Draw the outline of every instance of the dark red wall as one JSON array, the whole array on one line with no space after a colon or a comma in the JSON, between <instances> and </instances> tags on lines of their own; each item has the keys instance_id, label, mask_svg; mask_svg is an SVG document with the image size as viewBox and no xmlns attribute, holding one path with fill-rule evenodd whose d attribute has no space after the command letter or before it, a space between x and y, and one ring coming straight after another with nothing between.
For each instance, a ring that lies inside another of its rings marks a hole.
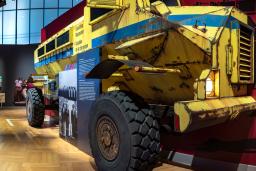
<instances>
[{"instance_id":1,"label":"dark red wall","mask_svg":"<svg viewBox=\"0 0 256 171\"><path fill-rule=\"evenodd\" d=\"M84 12L84 8L86 4L86 2L85 0L83 1L74 7L69 10L65 13L49 24L41 30L41 42L43 42L62 29L70 24L74 21L82 16L83 16Z\"/></svg>"}]
</instances>

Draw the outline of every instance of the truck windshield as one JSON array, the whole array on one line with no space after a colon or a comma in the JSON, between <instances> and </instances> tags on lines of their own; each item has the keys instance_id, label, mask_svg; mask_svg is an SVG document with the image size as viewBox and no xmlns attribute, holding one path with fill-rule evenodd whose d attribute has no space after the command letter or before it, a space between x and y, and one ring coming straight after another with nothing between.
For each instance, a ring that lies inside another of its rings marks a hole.
<instances>
[{"instance_id":1,"label":"truck windshield","mask_svg":"<svg viewBox=\"0 0 256 171\"><path fill-rule=\"evenodd\" d=\"M160 0L163 2L168 6L179 6L178 0ZM150 3L156 2L158 0L150 0Z\"/></svg>"}]
</instances>

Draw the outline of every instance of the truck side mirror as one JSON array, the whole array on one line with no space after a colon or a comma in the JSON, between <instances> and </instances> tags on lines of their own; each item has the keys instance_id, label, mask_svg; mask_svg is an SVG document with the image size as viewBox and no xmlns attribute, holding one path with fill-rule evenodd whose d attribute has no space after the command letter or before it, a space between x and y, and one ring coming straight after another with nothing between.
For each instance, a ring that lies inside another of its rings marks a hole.
<instances>
[{"instance_id":1,"label":"truck side mirror","mask_svg":"<svg viewBox=\"0 0 256 171\"><path fill-rule=\"evenodd\" d=\"M170 14L171 14L171 12L164 2L160 1L155 1L157 2L151 3L150 7L150 11L155 14L160 16L164 17Z\"/></svg>"}]
</instances>

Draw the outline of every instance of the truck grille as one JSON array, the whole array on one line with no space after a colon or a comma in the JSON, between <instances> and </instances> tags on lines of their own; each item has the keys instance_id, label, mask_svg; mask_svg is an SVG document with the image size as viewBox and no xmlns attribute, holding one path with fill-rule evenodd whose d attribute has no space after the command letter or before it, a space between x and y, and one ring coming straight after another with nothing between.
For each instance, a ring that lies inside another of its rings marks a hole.
<instances>
[{"instance_id":1,"label":"truck grille","mask_svg":"<svg viewBox=\"0 0 256 171\"><path fill-rule=\"evenodd\" d=\"M250 29L246 27L241 25L240 30L240 58L239 63L240 61L239 68L240 82L244 82L248 83L252 82L253 72L252 73L253 65L253 50L252 50L254 46L253 45L253 31Z\"/></svg>"}]
</instances>

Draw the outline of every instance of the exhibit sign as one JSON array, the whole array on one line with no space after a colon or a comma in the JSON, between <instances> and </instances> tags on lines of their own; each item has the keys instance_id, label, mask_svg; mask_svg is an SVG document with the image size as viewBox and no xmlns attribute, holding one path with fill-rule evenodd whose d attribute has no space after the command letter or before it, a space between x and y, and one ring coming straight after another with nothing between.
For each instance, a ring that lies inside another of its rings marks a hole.
<instances>
[{"instance_id":1,"label":"exhibit sign","mask_svg":"<svg viewBox=\"0 0 256 171\"><path fill-rule=\"evenodd\" d=\"M59 123L60 129L60 135L68 139L76 139L77 137L77 71L78 70L74 69L73 70L69 70L65 71L59 73L59 115L60 119Z\"/></svg>"}]
</instances>

